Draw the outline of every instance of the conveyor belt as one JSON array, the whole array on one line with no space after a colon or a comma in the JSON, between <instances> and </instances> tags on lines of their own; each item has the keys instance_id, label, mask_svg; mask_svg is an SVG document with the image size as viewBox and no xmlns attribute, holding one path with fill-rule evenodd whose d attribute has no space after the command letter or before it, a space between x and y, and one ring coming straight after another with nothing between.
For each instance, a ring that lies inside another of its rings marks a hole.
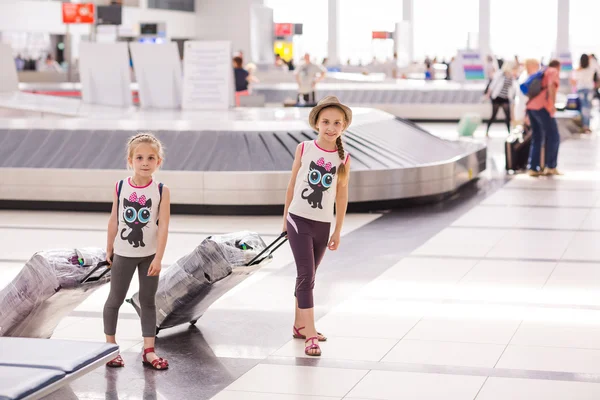
<instances>
[{"instance_id":1,"label":"conveyor belt","mask_svg":"<svg viewBox=\"0 0 600 400\"><path fill-rule=\"evenodd\" d=\"M311 130L285 132L193 131L159 131L155 132L166 148L166 162L163 169L169 171L282 171L290 168L296 146L303 141L316 139L317 135ZM123 152L128 139L135 132L119 130L0 129L0 168L104 169L109 170L123 168L125 164ZM350 128L345 134L346 148L352 155L354 169L374 170L383 168L414 167L460 156L465 153L465 144L443 140L404 123L399 120L394 119L378 122L374 122Z\"/></svg>"},{"instance_id":2,"label":"conveyor belt","mask_svg":"<svg viewBox=\"0 0 600 400\"><path fill-rule=\"evenodd\" d=\"M11 206L42 202L54 202L67 208L87 204L105 204L111 201L115 182L126 175L125 147L129 137L140 131L152 130L166 146L166 160L155 177L172 188L172 204L195 206L234 206L236 211L248 207L283 206L295 148L302 141L316 139L316 134L306 123L309 109L254 109L202 112L109 111L102 109L101 119L93 119L94 108L81 111L86 117L0 121L0 201ZM486 168L486 148L484 144L467 141L447 141L432 135L413 124L377 110L355 108L353 125L344 133L345 148L352 155L352 183L349 194L351 204L370 204L377 208L382 202L449 193L474 178Z\"/></svg>"}]
</instances>

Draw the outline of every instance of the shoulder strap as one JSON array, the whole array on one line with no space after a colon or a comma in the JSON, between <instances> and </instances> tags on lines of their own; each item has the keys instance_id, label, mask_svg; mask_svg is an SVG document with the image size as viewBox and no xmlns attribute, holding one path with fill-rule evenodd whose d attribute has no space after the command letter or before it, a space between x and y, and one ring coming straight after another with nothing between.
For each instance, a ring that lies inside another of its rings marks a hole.
<instances>
[{"instance_id":1,"label":"shoulder strap","mask_svg":"<svg viewBox=\"0 0 600 400\"><path fill-rule=\"evenodd\" d=\"M159 198L159 204L158 208L160 211L160 206L162 199L163 185L164 184L159 182L158 184ZM159 224L159 220L157 217L156 223L157 225Z\"/></svg>"},{"instance_id":2,"label":"shoulder strap","mask_svg":"<svg viewBox=\"0 0 600 400\"><path fill-rule=\"evenodd\" d=\"M120 205L120 197L124 181L122 180L121 179L118 183L117 188L117 215L119 215ZM119 223L119 219L117 216L117 226Z\"/></svg>"},{"instance_id":3,"label":"shoulder strap","mask_svg":"<svg viewBox=\"0 0 600 400\"><path fill-rule=\"evenodd\" d=\"M120 180L118 184L117 191L117 207L119 210L120 202L120 197L124 181L122 180Z\"/></svg>"}]
</instances>

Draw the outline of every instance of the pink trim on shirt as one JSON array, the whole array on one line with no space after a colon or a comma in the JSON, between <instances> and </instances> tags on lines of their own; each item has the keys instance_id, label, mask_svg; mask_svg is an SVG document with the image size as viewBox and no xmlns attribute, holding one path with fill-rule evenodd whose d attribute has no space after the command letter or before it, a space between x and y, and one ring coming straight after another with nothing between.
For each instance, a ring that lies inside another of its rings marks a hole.
<instances>
[{"instance_id":1,"label":"pink trim on shirt","mask_svg":"<svg viewBox=\"0 0 600 400\"><path fill-rule=\"evenodd\" d=\"M318 145L316 140L314 140L314 145L315 143L316 147L323 151L330 153L334 153L338 151L336 150L331 150L333 151L326 150L322 148Z\"/></svg>"},{"instance_id":2,"label":"pink trim on shirt","mask_svg":"<svg viewBox=\"0 0 600 400\"><path fill-rule=\"evenodd\" d=\"M128 180L128 184L132 187L137 189L141 189L149 187L152 184L153 180L152 178L151 180L147 185L143 186L137 186L133 185L131 181L131 177L129 177Z\"/></svg>"},{"instance_id":3,"label":"pink trim on shirt","mask_svg":"<svg viewBox=\"0 0 600 400\"><path fill-rule=\"evenodd\" d=\"M304 151L305 142L302 142L301 157L303 155Z\"/></svg>"},{"instance_id":4,"label":"pink trim on shirt","mask_svg":"<svg viewBox=\"0 0 600 400\"><path fill-rule=\"evenodd\" d=\"M117 181L115 185L115 192L117 195L117 196L119 195L118 190L119 181Z\"/></svg>"},{"instance_id":5,"label":"pink trim on shirt","mask_svg":"<svg viewBox=\"0 0 600 400\"><path fill-rule=\"evenodd\" d=\"M344 162L344 164L347 164L348 159L349 160L350 155L349 152L346 156L346 158Z\"/></svg>"}]
</instances>

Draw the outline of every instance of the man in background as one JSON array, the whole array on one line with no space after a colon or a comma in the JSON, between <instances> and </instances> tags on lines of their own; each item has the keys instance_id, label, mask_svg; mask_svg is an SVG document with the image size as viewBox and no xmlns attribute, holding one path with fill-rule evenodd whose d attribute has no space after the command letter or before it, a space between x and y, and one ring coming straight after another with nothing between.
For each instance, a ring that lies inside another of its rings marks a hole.
<instances>
[{"instance_id":1,"label":"man in background","mask_svg":"<svg viewBox=\"0 0 600 400\"><path fill-rule=\"evenodd\" d=\"M295 69L296 80L298 84L298 99L303 98L304 102L308 104L316 104L315 95L316 84L324 79L326 75L326 70L323 66L312 63L310 59L310 54L306 53L304 56L304 63Z\"/></svg>"},{"instance_id":2,"label":"man in background","mask_svg":"<svg viewBox=\"0 0 600 400\"><path fill-rule=\"evenodd\" d=\"M531 122L532 132L532 141L528 166L530 176L536 177L542 175L562 175L557 169L557 161L560 139L557 123L555 118L556 108L555 109L556 96L559 86L559 80L560 62L557 60L552 60L545 71L542 81L542 91L536 96L527 102L527 113ZM542 143L545 143L545 169L541 168L541 157Z\"/></svg>"}]
</instances>

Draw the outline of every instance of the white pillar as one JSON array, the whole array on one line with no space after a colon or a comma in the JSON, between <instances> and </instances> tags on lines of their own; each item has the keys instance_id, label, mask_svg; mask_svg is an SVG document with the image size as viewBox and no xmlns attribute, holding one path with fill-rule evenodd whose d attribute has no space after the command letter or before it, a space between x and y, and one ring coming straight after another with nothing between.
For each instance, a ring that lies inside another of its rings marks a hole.
<instances>
[{"instance_id":1,"label":"white pillar","mask_svg":"<svg viewBox=\"0 0 600 400\"><path fill-rule=\"evenodd\" d=\"M491 54L491 48L490 41L491 33L490 35L491 17L491 0L479 0L479 38L478 42L480 54L484 57Z\"/></svg>"},{"instance_id":2,"label":"white pillar","mask_svg":"<svg viewBox=\"0 0 600 400\"><path fill-rule=\"evenodd\" d=\"M404 42L406 47L406 51L408 58L409 63L414 61L414 0L403 0L403 20L405 28L405 32L408 36Z\"/></svg>"},{"instance_id":3,"label":"white pillar","mask_svg":"<svg viewBox=\"0 0 600 400\"><path fill-rule=\"evenodd\" d=\"M569 52L570 43L569 42L569 13L570 9L569 5L569 0L558 0L557 34L556 45L556 53L560 53Z\"/></svg>"},{"instance_id":4,"label":"white pillar","mask_svg":"<svg viewBox=\"0 0 600 400\"><path fill-rule=\"evenodd\" d=\"M336 65L340 64L339 46L340 28L339 19L340 11L340 0L328 0L328 51L327 56L329 65Z\"/></svg>"},{"instance_id":5,"label":"white pillar","mask_svg":"<svg viewBox=\"0 0 600 400\"><path fill-rule=\"evenodd\" d=\"M244 61L254 61L249 58L253 56L252 43L252 39L257 37L253 34L251 29L252 23L252 7L264 5L264 0L197 0L196 5L196 14L198 18L197 36L196 39L201 40L219 41L221 40L232 41L232 52L242 51L244 54ZM236 13L231 11L236 9Z\"/></svg>"},{"instance_id":6,"label":"white pillar","mask_svg":"<svg viewBox=\"0 0 600 400\"><path fill-rule=\"evenodd\" d=\"M250 37L251 47L250 60L258 64L274 64L274 35L273 10L263 5L252 4L251 8Z\"/></svg>"}]
</instances>

